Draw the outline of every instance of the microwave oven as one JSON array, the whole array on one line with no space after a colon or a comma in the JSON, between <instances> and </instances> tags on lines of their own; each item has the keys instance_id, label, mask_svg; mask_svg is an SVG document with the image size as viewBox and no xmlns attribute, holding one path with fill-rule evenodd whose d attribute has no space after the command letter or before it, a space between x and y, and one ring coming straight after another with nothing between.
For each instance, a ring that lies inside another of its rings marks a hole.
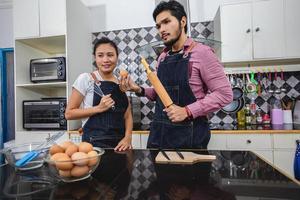
<instances>
[{"instance_id":1,"label":"microwave oven","mask_svg":"<svg viewBox=\"0 0 300 200\"><path fill-rule=\"evenodd\" d=\"M30 61L30 80L33 82L44 82L61 81L65 81L66 79L66 62L65 57L54 57L50 58L46 58L32 59Z\"/></svg>"},{"instance_id":2,"label":"microwave oven","mask_svg":"<svg viewBox=\"0 0 300 200\"><path fill-rule=\"evenodd\" d=\"M36 100L31 100L23 101L23 128L26 129L39 129L37 130L45 129L49 130L53 129L60 130L67 130L67 120L66 120L64 115L66 106L66 98L44 98L46 99Z\"/></svg>"}]
</instances>

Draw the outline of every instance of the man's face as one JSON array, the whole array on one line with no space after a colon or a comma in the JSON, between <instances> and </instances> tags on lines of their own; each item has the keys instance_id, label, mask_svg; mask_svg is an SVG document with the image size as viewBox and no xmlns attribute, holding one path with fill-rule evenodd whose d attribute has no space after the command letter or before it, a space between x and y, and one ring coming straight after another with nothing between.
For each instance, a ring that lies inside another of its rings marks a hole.
<instances>
[{"instance_id":1,"label":"man's face","mask_svg":"<svg viewBox=\"0 0 300 200\"><path fill-rule=\"evenodd\" d=\"M160 36L163 42L166 46L171 46L176 43L184 30L183 31L184 24L185 26L185 20L183 16L183 19L179 22L177 19L177 18L171 15L170 11L164 11L157 15L156 20L156 26L158 30Z\"/></svg>"}]
</instances>

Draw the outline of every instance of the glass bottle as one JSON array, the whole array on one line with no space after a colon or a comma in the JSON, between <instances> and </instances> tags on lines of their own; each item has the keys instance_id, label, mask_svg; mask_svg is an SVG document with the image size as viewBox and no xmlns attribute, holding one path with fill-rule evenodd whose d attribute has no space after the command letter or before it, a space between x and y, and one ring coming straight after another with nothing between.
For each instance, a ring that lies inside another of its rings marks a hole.
<instances>
[{"instance_id":1,"label":"glass bottle","mask_svg":"<svg viewBox=\"0 0 300 200\"><path fill-rule=\"evenodd\" d=\"M243 107L237 114L237 119L239 127L240 126L244 126L246 121L245 110Z\"/></svg>"},{"instance_id":2,"label":"glass bottle","mask_svg":"<svg viewBox=\"0 0 300 200\"><path fill-rule=\"evenodd\" d=\"M253 97L251 97L250 107L251 117L251 124L256 124L256 109L257 111L256 107L255 98Z\"/></svg>"},{"instance_id":3,"label":"glass bottle","mask_svg":"<svg viewBox=\"0 0 300 200\"><path fill-rule=\"evenodd\" d=\"M256 123L258 124L262 124L262 120L263 122L262 117L262 112L260 108L258 108L256 114Z\"/></svg>"},{"instance_id":4,"label":"glass bottle","mask_svg":"<svg viewBox=\"0 0 300 200\"><path fill-rule=\"evenodd\" d=\"M246 125L251 125L252 118L251 117L250 106L251 105L247 104L245 106L245 121Z\"/></svg>"}]
</instances>

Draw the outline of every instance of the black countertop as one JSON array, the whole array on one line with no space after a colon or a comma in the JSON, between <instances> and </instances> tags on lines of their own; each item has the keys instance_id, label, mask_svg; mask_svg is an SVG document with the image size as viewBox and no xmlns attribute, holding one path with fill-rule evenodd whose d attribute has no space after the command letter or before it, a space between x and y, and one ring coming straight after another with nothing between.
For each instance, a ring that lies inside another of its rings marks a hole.
<instances>
[{"instance_id":1,"label":"black countertop","mask_svg":"<svg viewBox=\"0 0 300 200\"><path fill-rule=\"evenodd\" d=\"M10 166L5 165L0 168L0 199L83 199L87 200L92 199L201 199L205 200L216 199L224 199L228 200L235 199L299 199L300 195L300 186L279 172L271 166L252 153L247 151L209 151L210 154L216 155L217 159L211 163L201 163L190 165L154 164L152 159L156 157L157 151L141 150L135 150L126 154L115 153L111 150L106 150L97 169L90 178L79 182L71 183L58 182L50 173L46 166L36 170L16 173ZM205 154L207 151L193 151ZM27 196L21 196L27 194Z\"/></svg>"}]
</instances>

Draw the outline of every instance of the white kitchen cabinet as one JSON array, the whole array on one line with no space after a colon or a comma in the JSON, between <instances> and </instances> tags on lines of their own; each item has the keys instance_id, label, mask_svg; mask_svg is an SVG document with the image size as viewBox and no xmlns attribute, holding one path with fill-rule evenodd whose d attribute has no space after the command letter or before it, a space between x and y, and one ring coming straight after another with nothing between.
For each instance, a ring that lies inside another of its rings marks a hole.
<instances>
[{"instance_id":1,"label":"white kitchen cabinet","mask_svg":"<svg viewBox=\"0 0 300 200\"><path fill-rule=\"evenodd\" d=\"M68 99L71 93L73 83L80 73L92 71L92 48L91 20L89 10L80 0L40 0L39 5L39 23L44 22L38 27L46 27L43 36L34 34L28 35L28 31L19 29L19 35L15 35L15 63L14 67L15 75L15 136L16 140L21 141L25 138L46 138L49 134L58 131L39 131L27 130L23 128L23 119L22 102L25 100L40 100L41 98L64 97ZM66 81L62 82L56 82L34 83L30 81L30 59L55 57L63 56L66 58ZM28 9L23 10L21 4L22 0L13 1L17 6L13 13L22 12L22 16L31 15L32 10ZM80 120L70 120L68 124L67 130L73 130L79 128L80 124ZM22 23L27 24L27 18L24 23L21 19L14 19L14 27ZM59 16L53 21L46 17L51 14ZM53 2L58 9L53 9L49 2ZM59 24L61 17L68 20ZM38 1L27 1L23 4L29 4ZM65 6L59 5L65 3ZM60 15L64 12L64 16Z\"/></svg>"},{"instance_id":2,"label":"white kitchen cabinet","mask_svg":"<svg viewBox=\"0 0 300 200\"><path fill-rule=\"evenodd\" d=\"M208 144L208 150L226 150L227 148L226 142L227 140L226 134L211 134L211 136L210 140Z\"/></svg>"},{"instance_id":3,"label":"white kitchen cabinet","mask_svg":"<svg viewBox=\"0 0 300 200\"><path fill-rule=\"evenodd\" d=\"M38 37L39 35L39 0L26 0L28 1L20 0L15 0L13 1L13 5L14 31L14 37L17 38L34 37Z\"/></svg>"},{"instance_id":4,"label":"white kitchen cabinet","mask_svg":"<svg viewBox=\"0 0 300 200\"><path fill-rule=\"evenodd\" d=\"M272 150L272 139L270 134L228 134L227 137L227 148L233 150Z\"/></svg>"},{"instance_id":5,"label":"white kitchen cabinet","mask_svg":"<svg viewBox=\"0 0 300 200\"><path fill-rule=\"evenodd\" d=\"M14 0L13 3L14 29L14 38L27 38L42 37L55 36L62 35L66 33L66 0L26 0L28 1L20 0Z\"/></svg>"},{"instance_id":6,"label":"white kitchen cabinet","mask_svg":"<svg viewBox=\"0 0 300 200\"><path fill-rule=\"evenodd\" d=\"M142 149L146 149L147 147L147 143L149 135L150 134L141 134L141 147Z\"/></svg>"},{"instance_id":7,"label":"white kitchen cabinet","mask_svg":"<svg viewBox=\"0 0 300 200\"><path fill-rule=\"evenodd\" d=\"M40 36L42 37L49 36L62 35L66 33L66 1L64 0L40 0L39 3L40 13L39 11L40 17Z\"/></svg>"},{"instance_id":8,"label":"white kitchen cabinet","mask_svg":"<svg viewBox=\"0 0 300 200\"><path fill-rule=\"evenodd\" d=\"M293 164L294 166L294 158L296 147L296 140L300 140L300 134L286 134L282 133L284 134L274 134L274 165L291 176L294 177Z\"/></svg>"},{"instance_id":9,"label":"white kitchen cabinet","mask_svg":"<svg viewBox=\"0 0 300 200\"><path fill-rule=\"evenodd\" d=\"M216 51L222 62L237 62L259 60L279 59L285 57L285 45L284 38L285 40L284 27L284 0L262 0L260 1L252 1L235 4L225 4L220 7L215 18L215 39L222 42L221 47Z\"/></svg>"},{"instance_id":10,"label":"white kitchen cabinet","mask_svg":"<svg viewBox=\"0 0 300 200\"><path fill-rule=\"evenodd\" d=\"M300 14L299 10L300 6L300 1L298 0L285 0L285 22L286 38L285 43L286 41L286 56L289 58L299 58L300 56L300 39L299 35L300 29Z\"/></svg>"},{"instance_id":11,"label":"white kitchen cabinet","mask_svg":"<svg viewBox=\"0 0 300 200\"><path fill-rule=\"evenodd\" d=\"M141 134L137 132L138 133L132 133L132 148L135 149L141 149Z\"/></svg>"},{"instance_id":12,"label":"white kitchen cabinet","mask_svg":"<svg viewBox=\"0 0 300 200\"><path fill-rule=\"evenodd\" d=\"M274 150L274 165L281 171L287 174L292 177L294 177L294 168L293 170L294 162L294 157L295 151L290 150L286 150L280 149L282 150Z\"/></svg>"}]
</instances>

